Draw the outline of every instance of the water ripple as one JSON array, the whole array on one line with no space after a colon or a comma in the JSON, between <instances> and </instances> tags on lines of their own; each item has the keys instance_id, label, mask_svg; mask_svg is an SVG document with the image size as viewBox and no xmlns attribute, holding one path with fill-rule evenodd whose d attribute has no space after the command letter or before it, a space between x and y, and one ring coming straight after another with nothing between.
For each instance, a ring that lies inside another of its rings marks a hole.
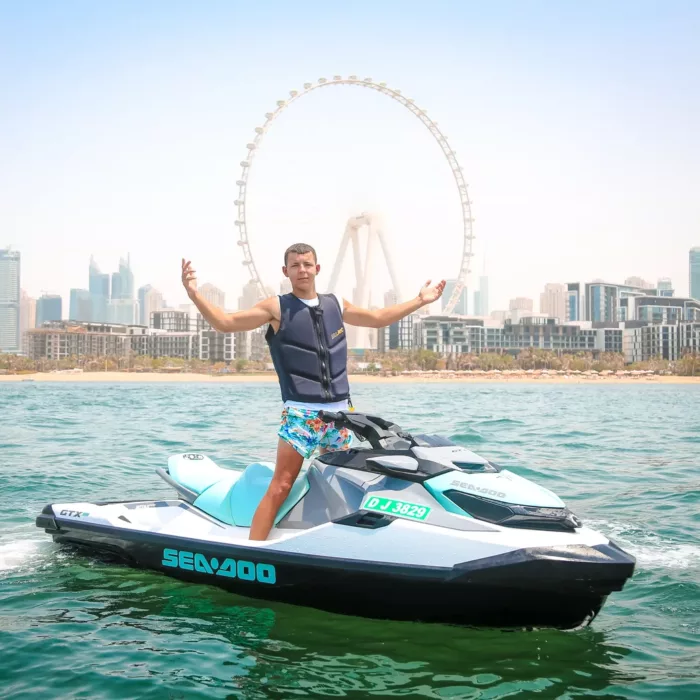
<instances>
[{"instance_id":1,"label":"water ripple","mask_svg":"<svg viewBox=\"0 0 700 700\"><path fill-rule=\"evenodd\" d=\"M275 385L243 384L218 385L78 384L0 384L0 415L13 417L0 425L0 456L4 502L0 517L0 674L4 697L176 698L411 697L436 698L695 698L700 694L697 649L700 632L700 468L700 396L694 386L431 385L359 385L353 395L357 408L392 418L408 430L443 434L517 473L556 490L589 525L606 533L638 558L638 572L623 592L612 595L593 627L573 632L472 630L442 626L363 620L241 598L212 587L188 585L151 572L110 565L56 546L35 529L32 520L47 502L78 498L121 499L170 495L154 471L171 453L196 448L224 466L240 467L256 459L274 460L280 393Z\"/></svg>"}]
</instances>

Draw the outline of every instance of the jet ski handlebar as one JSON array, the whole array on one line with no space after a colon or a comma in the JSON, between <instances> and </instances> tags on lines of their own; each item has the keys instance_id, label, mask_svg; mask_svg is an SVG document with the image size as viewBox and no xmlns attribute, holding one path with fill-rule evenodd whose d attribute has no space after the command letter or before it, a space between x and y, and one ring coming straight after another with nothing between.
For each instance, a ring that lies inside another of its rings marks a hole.
<instances>
[{"instance_id":1,"label":"jet ski handlebar","mask_svg":"<svg viewBox=\"0 0 700 700\"><path fill-rule=\"evenodd\" d=\"M318 418L326 423L333 423L338 427L345 427L350 430L360 439L368 441L374 449L386 449L390 447L397 441L408 441L410 447L416 444L412 436L405 432L396 424L379 417L351 411L332 412L323 410L318 413Z\"/></svg>"},{"instance_id":2,"label":"jet ski handlebar","mask_svg":"<svg viewBox=\"0 0 700 700\"><path fill-rule=\"evenodd\" d=\"M342 422L343 416L338 412L334 412L322 410L318 414L319 419L326 423L338 422Z\"/></svg>"}]
</instances>

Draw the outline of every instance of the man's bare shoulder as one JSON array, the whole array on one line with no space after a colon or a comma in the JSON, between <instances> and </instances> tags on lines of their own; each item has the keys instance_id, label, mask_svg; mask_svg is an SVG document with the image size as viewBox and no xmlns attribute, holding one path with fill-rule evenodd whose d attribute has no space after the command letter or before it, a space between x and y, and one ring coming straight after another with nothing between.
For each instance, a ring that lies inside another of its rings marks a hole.
<instances>
[{"instance_id":1,"label":"man's bare shoulder","mask_svg":"<svg viewBox=\"0 0 700 700\"><path fill-rule=\"evenodd\" d=\"M280 319L280 306L279 297L275 295L275 296L268 297L258 302L255 306L262 309L266 311L270 314L273 319L278 320Z\"/></svg>"}]
</instances>

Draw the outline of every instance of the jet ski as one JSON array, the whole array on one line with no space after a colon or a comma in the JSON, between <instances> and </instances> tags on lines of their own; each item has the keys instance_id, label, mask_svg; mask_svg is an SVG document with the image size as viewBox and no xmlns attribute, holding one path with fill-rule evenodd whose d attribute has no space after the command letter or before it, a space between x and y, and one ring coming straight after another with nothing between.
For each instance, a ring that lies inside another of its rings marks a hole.
<instances>
[{"instance_id":1,"label":"jet ski","mask_svg":"<svg viewBox=\"0 0 700 700\"><path fill-rule=\"evenodd\" d=\"M550 627L568 629L585 625L595 618L609 594L621 590L635 570L635 559L602 534L586 527L554 493L439 435L409 434L390 420L353 411L321 412L320 419L350 429L357 439L356 447L317 456L300 472L266 542L248 540L252 517L273 476L274 464L259 462L240 470L222 468L205 455L192 452L172 456L156 472L174 491L173 499L118 502L81 502L48 504L35 521L56 541L113 554L130 565L155 570L187 581L220 586L238 594L364 617L498 627Z\"/></svg>"}]
</instances>

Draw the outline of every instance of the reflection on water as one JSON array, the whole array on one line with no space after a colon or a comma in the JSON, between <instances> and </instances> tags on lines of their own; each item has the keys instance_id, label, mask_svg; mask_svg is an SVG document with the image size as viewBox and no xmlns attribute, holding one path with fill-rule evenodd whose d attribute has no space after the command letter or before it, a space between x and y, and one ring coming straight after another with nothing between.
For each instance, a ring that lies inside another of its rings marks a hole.
<instances>
[{"instance_id":1,"label":"reflection on water","mask_svg":"<svg viewBox=\"0 0 700 700\"><path fill-rule=\"evenodd\" d=\"M208 586L187 585L158 574L82 559L62 558L43 568L40 587L52 593L15 621L15 633L21 630L29 649L38 637L70 648L72 656L86 666L84 673L99 659L99 673L107 675L117 659L132 660L122 668L123 675L134 680L155 676L179 689L206 685L223 697L224 690L245 691L245 697L262 698L277 694L304 692L329 696L400 695L419 694L429 697L457 697L471 689L490 689L490 697L505 697L510 691L603 690L613 683L634 680L618 666L629 650L611 643L603 632L590 628L573 633L547 630L528 632L468 629L459 627L368 620L316 612L295 606L254 602ZM32 578L17 579L25 595L32 595Z\"/></svg>"}]
</instances>

